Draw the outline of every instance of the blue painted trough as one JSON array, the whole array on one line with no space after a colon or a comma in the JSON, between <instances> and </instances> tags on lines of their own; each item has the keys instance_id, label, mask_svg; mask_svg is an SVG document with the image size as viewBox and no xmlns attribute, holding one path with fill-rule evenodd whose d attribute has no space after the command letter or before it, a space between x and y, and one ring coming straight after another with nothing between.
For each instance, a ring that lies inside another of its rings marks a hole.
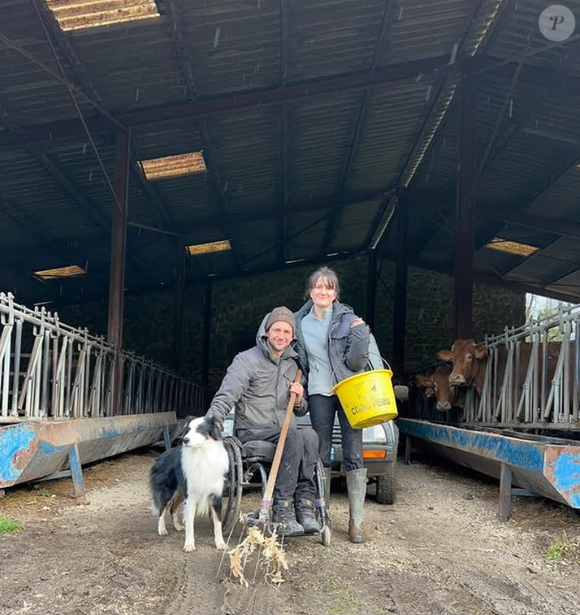
<instances>
[{"instance_id":1,"label":"blue painted trough","mask_svg":"<svg viewBox=\"0 0 580 615\"><path fill-rule=\"evenodd\" d=\"M175 427L177 420L174 412L127 415L109 418L93 418L58 421L27 421L6 425L0 425L0 488L9 487L16 484L48 477L67 469L71 470L75 484L75 491L82 491L82 476L79 465L101 460L140 447L149 445L164 438L168 443L169 431Z\"/></svg>"},{"instance_id":2,"label":"blue painted trough","mask_svg":"<svg viewBox=\"0 0 580 615\"><path fill-rule=\"evenodd\" d=\"M520 487L534 493L568 505L574 508L580 508L580 442L576 443L569 440L536 436L524 437L514 437L490 431L464 429L412 419L400 418L398 424L401 433L423 440L440 455L469 468L503 480L509 475L509 483L506 487L508 496L511 492L511 480Z\"/></svg>"}]
</instances>

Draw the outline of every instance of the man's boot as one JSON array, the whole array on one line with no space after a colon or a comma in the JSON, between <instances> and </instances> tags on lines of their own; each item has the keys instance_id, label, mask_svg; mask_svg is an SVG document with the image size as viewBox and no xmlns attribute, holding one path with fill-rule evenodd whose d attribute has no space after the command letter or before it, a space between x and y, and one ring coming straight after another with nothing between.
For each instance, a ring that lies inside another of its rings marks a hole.
<instances>
[{"instance_id":1,"label":"man's boot","mask_svg":"<svg viewBox=\"0 0 580 615\"><path fill-rule=\"evenodd\" d=\"M274 513L274 522L281 524L285 536L299 536L305 533L304 527L297 522L293 501L289 500L277 500L273 507Z\"/></svg>"},{"instance_id":2,"label":"man's boot","mask_svg":"<svg viewBox=\"0 0 580 615\"><path fill-rule=\"evenodd\" d=\"M320 532L321 528L316 516L314 507L311 499L302 498L295 503L296 511L296 516L298 523L303 527L305 534L312 534Z\"/></svg>"},{"instance_id":3,"label":"man's boot","mask_svg":"<svg viewBox=\"0 0 580 615\"><path fill-rule=\"evenodd\" d=\"M363 543L362 525L363 517L363 507L366 493L367 481L367 469L363 468L346 472L347 485L349 508L349 540L353 543Z\"/></svg>"}]
</instances>

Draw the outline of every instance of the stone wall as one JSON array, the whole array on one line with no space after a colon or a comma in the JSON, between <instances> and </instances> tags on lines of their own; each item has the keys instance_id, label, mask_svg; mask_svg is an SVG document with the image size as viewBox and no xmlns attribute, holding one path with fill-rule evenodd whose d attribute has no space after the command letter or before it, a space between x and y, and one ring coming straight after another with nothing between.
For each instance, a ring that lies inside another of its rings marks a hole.
<instances>
[{"instance_id":1,"label":"stone wall","mask_svg":"<svg viewBox=\"0 0 580 615\"><path fill-rule=\"evenodd\" d=\"M408 274L407 315L405 359L407 369L414 369L434 360L438 350L450 347L454 337L453 308L453 277L410 266ZM474 287L473 312L473 329L474 339L481 340L487 334L500 333L506 325L520 326L525 320L525 294L501 288L482 285L476 283ZM392 352L392 335L394 279L394 263L384 261L382 265L380 279L377 288L377 299L375 332L382 352L389 357Z\"/></svg>"},{"instance_id":2,"label":"stone wall","mask_svg":"<svg viewBox=\"0 0 580 615\"><path fill-rule=\"evenodd\" d=\"M210 370L212 390L218 385L227 367L236 353L253 345L257 329L263 317L272 307L283 304L294 310L302 306L306 279L314 267L308 267L217 282L213 286ZM453 281L451 277L412 267L409 271L406 357L407 367L411 369L433 360L438 349L449 347L453 340ZM124 347L169 365L171 358L174 309L174 290L125 297ZM508 290L476 284L474 294L474 336L479 340L487 333L498 333L505 325L522 325L525 317L525 295ZM185 295L184 334L184 365L187 375L197 380L201 373L201 346L203 322L203 288L187 288ZM391 358L394 279L394 264L384 260L380 266L380 279L377 286L376 323L374 331L382 353L387 360ZM364 318L366 314L366 257L332 263L342 285L341 299ZM93 334L106 334L107 309L106 302L68 306L60 310L60 318L69 324L88 327Z\"/></svg>"}]
</instances>

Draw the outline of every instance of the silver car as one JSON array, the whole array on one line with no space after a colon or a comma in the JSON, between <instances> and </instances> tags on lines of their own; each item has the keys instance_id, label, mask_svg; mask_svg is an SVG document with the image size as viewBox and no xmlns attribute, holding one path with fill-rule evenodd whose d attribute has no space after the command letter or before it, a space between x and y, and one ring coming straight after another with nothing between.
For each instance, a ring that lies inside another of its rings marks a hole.
<instances>
[{"instance_id":1,"label":"silver car","mask_svg":"<svg viewBox=\"0 0 580 615\"><path fill-rule=\"evenodd\" d=\"M388 421L381 424L363 429L363 459L369 480L376 483L376 499L379 504L393 504L395 500L395 480L399 434L398 427L394 421ZM332 471L332 477L345 476L341 443L341 434L339 421L336 416L333 431L333 446L331 451ZM297 418L298 427L311 427L310 414Z\"/></svg>"}]
</instances>

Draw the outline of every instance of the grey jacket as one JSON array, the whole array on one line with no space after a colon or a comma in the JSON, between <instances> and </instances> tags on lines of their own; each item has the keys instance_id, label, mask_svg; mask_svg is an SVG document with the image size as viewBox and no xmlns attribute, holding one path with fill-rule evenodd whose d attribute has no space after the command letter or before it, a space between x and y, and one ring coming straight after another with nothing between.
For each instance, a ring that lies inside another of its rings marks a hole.
<instances>
[{"instance_id":1,"label":"grey jacket","mask_svg":"<svg viewBox=\"0 0 580 615\"><path fill-rule=\"evenodd\" d=\"M287 347L279 359L274 359L270 353L265 332L266 315L261 324L256 339L256 346L237 355L228 369L220 387L213 399L207 414L222 423L232 408L236 408L235 429L255 429L270 428L282 425L290 395L289 386L294 381L298 368L297 360L298 356L293 347L295 340ZM307 400L304 396L301 403L293 409L297 417L306 414L308 410ZM296 426L296 418L292 417L291 426Z\"/></svg>"},{"instance_id":2,"label":"grey jacket","mask_svg":"<svg viewBox=\"0 0 580 615\"><path fill-rule=\"evenodd\" d=\"M348 305L335 301L333 305L332 319L328 331L328 340L329 358L333 380L333 385L364 370L368 364L369 354L370 328L364 323L351 329L352 322L358 318ZM313 304L310 299L295 315L296 321L296 335L298 343L295 348L298 353L301 366L306 374L308 373L308 359L302 329L301 321L312 309Z\"/></svg>"}]
</instances>

